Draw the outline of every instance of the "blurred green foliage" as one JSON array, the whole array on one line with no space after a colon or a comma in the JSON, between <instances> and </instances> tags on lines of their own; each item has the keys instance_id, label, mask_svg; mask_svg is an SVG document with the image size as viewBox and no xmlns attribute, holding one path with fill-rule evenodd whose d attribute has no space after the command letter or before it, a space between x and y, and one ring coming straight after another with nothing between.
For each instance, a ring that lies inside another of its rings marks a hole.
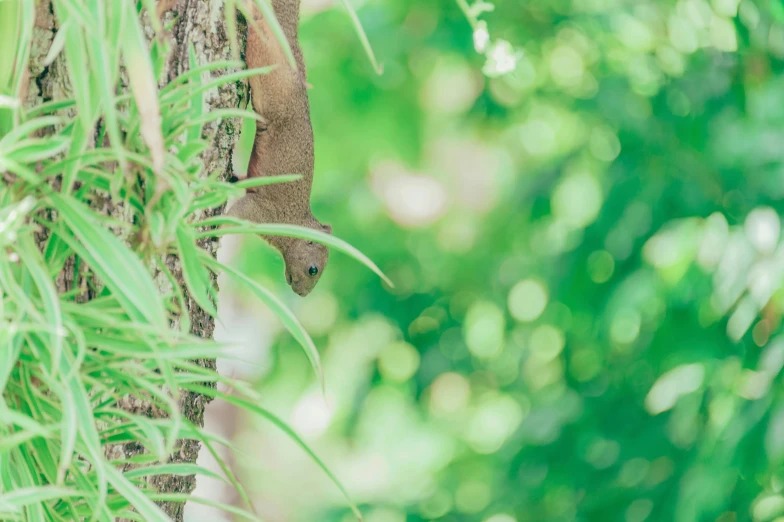
<instances>
[{"instance_id":1,"label":"blurred green foliage","mask_svg":"<svg viewBox=\"0 0 784 522\"><path fill-rule=\"evenodd\" d=\"M784 5L780 0L552 0L544 2L498 2L494 11L482 14L492 35L524 51L513 74L488 78L463 12L452 1L374 0L354 3L385 73L376 77L345 16L337 8L307 15L302 28L316 141L315 216L333 225L335 234L364 250L396 283L396 289L386 289L376 276L336 253L314 294L294 306L324 352L327 384L337 408L320 421L307 402L316 390L303 355L283 336L262 390L307 433L364 505L370 522L439 521L529 522L592 521L784 521L784 410L780 374L784 359L784 338L779 337L784 295L780 290L784 263L779 214L784 193ZM281 283L282 263L270 249L250 242L241 259L259 278ZM293 516L292 520L350 520L338 497L328 499ZM296 498L317 496L296 479L274 474L257 486Z\"/></svg>"}]
</instances>

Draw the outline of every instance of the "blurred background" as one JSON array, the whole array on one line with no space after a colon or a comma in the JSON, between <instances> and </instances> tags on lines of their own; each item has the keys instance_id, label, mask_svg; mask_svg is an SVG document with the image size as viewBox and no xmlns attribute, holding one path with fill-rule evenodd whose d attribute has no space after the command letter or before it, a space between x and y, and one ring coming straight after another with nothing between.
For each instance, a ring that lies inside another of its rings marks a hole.
<instances>
[{"instance_id":1,"label":"blurred background","mask_svg":"<svg viewBox=\"0 0 784 522\"><path fill-rule=\"evenodd\" d=\"M225 242L221 254L248 269L292 306L323 354L329 402L324 403L305 354L268 311L241 289L221 279L221 320L216 339L235 343L239 361L220 361L221 372L256 382L268 408L288 421L344 483L370 522L503 522L784 521L784 399L779 375L784 363L781 220L784 171L784 5L780 0L595 0L503 1L481 16L492 40L487 48L483 24L472 26L455 0L352 0L385 73L375 75L341 5L328 0L302 0L301 41L308 67L316 150L313 214L374 260L397 284L393 290L347 256L335 253L313 294L298 299L284 283L282 258L261 241ZM307 456L273 426L214 402L208 411L208 426L237 444L233 465L249 489L258 510L270 522L354 521L339 492ZM201 480L197 495L228 495L220 483ZM199 506L190 520L221 520L221 516ZM250 134L245 133L237 164L248 159ZM501 76L510 59L515 70Z\"/></svg>"}]
</instances>

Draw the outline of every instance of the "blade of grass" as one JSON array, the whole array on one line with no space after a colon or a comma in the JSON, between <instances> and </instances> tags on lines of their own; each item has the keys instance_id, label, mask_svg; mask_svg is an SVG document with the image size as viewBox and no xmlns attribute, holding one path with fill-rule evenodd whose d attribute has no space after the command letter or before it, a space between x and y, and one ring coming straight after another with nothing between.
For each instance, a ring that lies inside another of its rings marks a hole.
<instances>
[{"instance_id":1,"label":"blade of grass","mask_svg":"<svg viewBox=\"0 0 784 522\"><path fill-rule=\"evenodd\" d=\"M245 189L277 183L291 182L299 180L303 176L296 174L292 175L263 176L247 178L232 184L235 187Z\"/></svg>"},{"instance_id":2,"label":"blade of grass","mask_svg":"<svg viewBox=\"0 0 784 522\"><path fill-rule=\"evenodd\" d=\"M163 28L160 18L158 15L158 5L156 4L156 0L142 0L145 9L147 10L148 16L151 21L154 30L156 35L160 36L162 34ZM134 9L133 14L134 18L138 18L137 14Z\"/></svg>"},{"instance_id":3,"label":"blade of grass","mask_svg":"<svg viewBox=\"0 0 784 522\"><path fill-rule=\"evenodd\" d=\"M160 89L160 96L162 97L168 94L172 91L181 88L181 84L189 82L192 78L197 77L207 72L219 69L228 69L244 67L244 62L235 60L223 60L205 64L189 70L181 74L169 83Z\"/></svg>"},{"instance_id":4,"label":"blade of grass","mask_svg":"<svg viewBox=\"0 0 784 522\"><path fill-rule=\"evenodd\" d=\"M55 0L53 5L58 19L64 24L72 18L77 22L61 28L65 33L64 53L66 58L68 74L76 101L78 109L77 113L83 132L87 129L92 129L97 116L98 95L95 91L93 81L89 73L88 56L81 31L82 27L95 27L95 23L89 14L80 12L81 6L69 0Z\"/></svg>"},{"instance_id":5,"label":"blade of grass","mask_svg":"<svg viewBox=\"0 0 784 522\"><path fill-rule=\"evenodd\" d=\"M246 411L256 414L266 419L282 431L306 453L325 473L339 490L357 518L361 521L362 515L358 507L353 501L345 488L329 468L315 453L302 438L281 419L269 411L246 399L233 395L229 395L221 392L216 389L208 388L195 384L183 384L183 388L217 398L239 407Z\"/></svg>"},{"instance_id":6,"label":"blade of grass","mask_svg":"<svg viewBox=\"0 0 784 522\"><path fill-rule=\"evenodd\" d=\"M300 226L284 224L259 224L228 216L214 216L193 224L197 227L207 227L229 225L224 227L196 233L197 239L208 237L218 237L228 234L242 234L261 235L284 236L310 240L321 243L347 254L368 267L386 282L390 287L395 287L390 279L366 256L354 247L342 240L329 234Z\"/></svg>"},{"instance_id":7,"label":"blade of grass","mask_svg":"<svg viewBox=\"0 0 784 522\"><path fill-rule=\"evenodd\" d=\"M175 493L156 493L149 496L154 500L158 501L193 502L213 507L238 516L242 519L246 519L258 522L265 522L256 515L240 508L231 505L194 496L189 494Z\"/></svg>"},{"instance_id":8,"label":"blade of grass","mask_svg":"<svg viewBox=\"0 0 784 522\"><path fill-rule=\"evenodd\" d=\"M97 463L103 470L112 486L125 498L129 501L143 518L146 522L171 522L170 518L146 495L134 485L121 473L113 466L104 460Z\"/></svg>"},{"instance_id":9,"label":"blade of grass","mask_svg":"<svg viewBox=\"0 0 784 522\"><path fill-rule=\"evenodd\" d=\"M164 142L161 130L161 118L158 99L157 85L144 33L136 13L135 3L125 1L126 21L123 27L121 42L121 47L128 74L129 82L141 120L141 136L148 147L152 158L153 170L157 175L161 175L165 159ZM150 16L155 18L155 13L151 11Z\"/></svg>"},{"instance_id":10,"label":"blade of grass","mask_svg":"<svg viewBox=\"0 0 784 522\"><path fill-rule=\"evenodd\" d=\"M16 73L15 84L12 92L18 99L22 99L26 98L26 94L23 90L24 82L29 81L28 72L28 63L31 51L35 18L35 5L31 2L21 2L22 8L19 12L20 16L19 25L17 36Z\"/></svg>"},{"instance_id":11,"label":"blade of grass","mask_svg":"<svg viewBox=\"0 0 784 522\"><path fill-rule=\"evenodd\" d=\"M261 285L239 271L227 265L220 263L204 252L202 256L205 262L225 272L239 280L245 287L249 289L279 317L286 328L303 348L315 372L323 394L326 398L325 381L324 374L320 356L310 336L293 313L273 294Z\"/></svg>"},{"instance_id":12,"label":"blade of grass","mask_svg":"<svg viewBox=\"0 0 784 522\"><path fill-rule=\"evenodd\" d=\"M14 143L26 137L30 134L45 127L54 126L62 123L62 119L55 116L46 116L32 119L31 119L17 126L12 130L3 136L0 140L0 150L4 152L12 147Z\"/></svg>"},{"instance_id":13,"label":"blade of grass","mask_svg":"<svg viewBox=\"0 0 784 522\"><path fill-rule=\"evenodd\" d=\"M212 285L209 276L201 261L199 254L200 250L195 244L193 232L183 225L177 227L177 248L182 268L183 276L187 287L196 303L213 317L217 317L217 311L208 294L208 287Z\"/></svg>"},{"instance_id":14,"label":"blade of grass","mask_svg":"<svg viewBox=\"0 0 784 522\"><path fill-rule=\"evenodd\" d=\"M54 100L37 105L29 109L26 114L26 118L31 119L40 117L41 115L55 112L72 107L76 104L75 100L69 99L63 99L59 100Z\"/></svg>"},{"instance_id":15,"label":"blade of grass","mask_svg":"<svg viewBox=\"0 0 784 522\"><path fill-rule=\"evenodd\" d=\"M164 330L168 330L165 319L166 315L150 275L137 256L122 242L107 230L95 225L90 211L81 203L68 196L51 193L50 198L75 237L64 230L57 235L83 258L110 289L115 297L124 304L126 311L138 320L143 320Z\"/></svg>"},{"instance_id":16,"label":"blade of grass","mask_svg":"<svg viewBox=\"0 0 784 522\"><path fill-rule=\"evenodd\" d=\"M225 0L224 5L225 20L227 36L229 41L231 56L234 59L238 60L240 56L238 41L237 23L236 0Z\"/></svg>"},{"instance_id":17,"label":"blade of grass","mask_svg":"<svg viewBox=\"0 0 784 522\"><path fill-rule=\"evenodd\" d=\"M127 174L128 166L120 128L115 97L115 90L116 86L110 66L110 59L106 43L99 32L87 32L87 46L88 52L95 69L104 73L95 75L97 79L98 95L103 107L103 118L109 140L109 145L113 152L122 172Z\"/></svg>"},{"instance_id":18,"label":"blade of grass","mask_svg":"<svg viewBox=\"0 0 784 522\"><path fill-rule=\"evenodd\" d=\"M50 66L63 50L66 42L66 37L69 26L72 22L71 20L67 20L62 26L58 28L49 50L43 62L44 66Z\"/></svg>"},{"instance_id":19,"label":"blade of grass","mask_svg":"<svg viewBox=\"0 0 784 522\"><path fill-rule=\"evenodd\" d=\"M7 160L14 161L24 164L32 164L49 158L64 150L69 144L68 138L61 136L51 136L45 139L26 139L18 142L9 150L5 152Z\"/></svg>"},{"instance_id":20,"label":"blade of grass","mask_svg":"<svg viewBox=\"0 0 784 522\"><path fill-rule=\"evenodd\" d=\"M376 73L379 75L383 74L383 65L379 64L377 61L366 33L360 21L356 12L353 8L348 0L341 0L348 13L357 34L361 42L367 56Z\"/></svg>"},{"instance_id":21,"label":"blade of grass","mask_svg":"<svg viewBox=\"0 0 784 522\"><path fill-rule=\"evenodd\" d=\"M193 95L200 92L205 92L223 85L245 79L251 76L262 74L267 74L277 67L273 65L251 69L247 69L223 75L210 81L200 85L192 91L185 86L182 86L161 96L161 105L162 109L171 110L184 105L189 98L185 95Z\"/></svg>"},{"instance_id":22,"label":"blade of grass","mask_svg":"<svg viewBox=\"0 0 784 522\"><path fill-rule=\"evenodd\" d=\"M38 294L42 301L44 312L51 330L49 337L49 348L51 352L51 366L48 370L51 377L56 378L63 352L63 340L65 333L57 291L53 284L45 267L39 251L33 243L31 236L23 236L19 241L16 250L30 274L38 290Z\"/></svg>"},{"instance_id":23,"label":"blade of grass","mask_svg":"<svg viewBox=\"0 0 784 522\"><path fill-rule=\"evenodd\" d=\"M15 508L20 508L28 505L50 501L67 497L81 496L82 493L71 488L66 488L51 486L41 486L43 487L20 488L3 493L2 502L6 505Z\"/></svg>"},{"instance_id":24,"label":"blade of grass","mask_svg":"<svg viewBox=\"0 0 784 522\"><path fill-rule=\"evenodd\" d=\"M198 119L204 113L203 93L197 88L191 97L190 102L190 121ZM189 123L186 127L188 130L188 141L193 142L201 139L203 127L202 123ZM236 52L238 58L239 54L236 42L236 22L233 9L227 2L226 9L231 11L227 13L227 20L231 19L235 21L234 32L234 39L230 40L233 46L232 52ZM188 49L189 59L189 68L197 68L198 63L194 47L191 42ZM201 76L195 76L191 83L195 86L199 86L203 83ZM176 131L171 134L180 134Z\"/></svg>"},{"instance_id":25,"label":"blade of grass","mask_svg":"<svg viewBox=\"0 0 784 522\"><path fill-rule=\"evenodd\" d=\"M226 479L220 475L204 467L190 463L171 463L167 464L158 464L131 470L124 473L127 479L131 479L139 477L144 477L164 475L170 474L179 476L200 475L208 477L228 483Z\"/></svg>"},{"instance_id":26,"label":"blade of grass","mask_svg":"<svg viewBox=\"0 0 784 522\"><path fill-rule=\"evenodd\" d=\"M288 40L275 14L272 6L268 0L253 0L253 2L260 10L270 27L276 39L283 50L289 64L293 70L297 70L297 64Z\"/></svg>"}]
</instances>

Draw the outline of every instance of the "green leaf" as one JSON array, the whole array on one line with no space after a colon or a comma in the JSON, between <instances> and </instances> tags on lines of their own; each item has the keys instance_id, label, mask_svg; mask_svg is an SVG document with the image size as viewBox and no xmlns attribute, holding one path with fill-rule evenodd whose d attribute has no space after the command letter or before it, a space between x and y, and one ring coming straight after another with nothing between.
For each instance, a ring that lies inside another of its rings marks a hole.
<instances>
[{"instance_id":1,"label":"green leaf","mask_svg":"<svg viewBox=\"0 0 784 522\"><path fill-rule=\"evenodd\" d=\"M94 80L89 73L88 55L85 48L83 36L80 29L84 27L90 27L95 28L96 23L89 14L84 12L80 4L69 0L54 0L55 13L61 22L61 28L65 33L65 41L64 52L68 66L67 70L78 108L77 113L84 133L86 129L92 129L97 116L98 96L93 87ZM68 23L72 17L78 23ZM74 136L74 141L80 141Z\"/></svg>"},{"instance_id":2,"label":"green leaf","mask_svg":"<svg viewBox=\"0 0 784 522\"><path fill-rule=\"evenodd\" d=\"M303 348L315 372L324 396L326 397L324 373L319 353L307 332L296 317L276 296L244 274L229 266L218 262L206 254L202 254L210 264L238 279L246 288L250 290L263 302L268 306L283 323L286 328Z\"/></svg>"},{"instance_id":3,"label":"green leaf","mask_svg":"<svg viewBox=\"0 0 784 522\"><path fill-rule=\"evenodd\" d=\"M288 40L275 14L272 6L268 0L253 0L253 3L259 8L270 27L274 35L284 52L291 68L296 70L298 67Z\"/></svg>"},{"instance_id":4,"label":"green leaf","mask_svg":"<svg viewBox=\"0 0 784 522\"><path fill-rule=\"evenodd\" d=\"M37 118L42 114L52 113L55 112L72 107L76 104L75 100L69 99L60 99L58 100L52 100L30 108L26 115L27 119Z\"/></svg>"},{"instance_id":5,"label":"green leaf","mask_svg":"<svg viewBox=\"0 0 784 522\"><path fill-rule=\"evenodd\" d=\"M202 227L209 227L227 225L231 226L196 233L196 238L213 237L218 237L228 234L246 234L261 235L284 236L310 240L324 244L349 255L369 268L385 281L391 287L395 287L390 279L368 258L358 250L346 242L329 234L304 227L286 224L259 224L228 216L216 216L197 222L193 226Z\"/></svg>"},{"instance_id":6,"label":"green leaf","mask_svg":"<svg viewBox=\"0 0 784 522\"><path fill-rule=\"evenodd\" d=\"M190 117L186 126L188 130L188 142L194 142L202 138L203 122L200 123L196 122L204 113L203 93L196 89L190 100L190 108L189 113ZM192 43L188 46L189 66L190 69L196 69L198 65L196 54ZM236 22L233 7L227 4L226 8L227 12L227 20L231 19L235 21L235 38L236 36ZM203 83L201 76L195 76L192 83L198 87ZM232 43L234 52L239 52L236 48L236 40ZM179 134L175 132L172 134Z\"/></svg>"},{"instance_id":7,"label":"green leaf","mask_svg":"<svg viewBox=\"0 0 784 522\"><path fill-rule=\"evenodd\" d=\"M202 115L193 117L185 123L185 127L189 129L198 129L199 132L194 134L191 140L198 139L201 135L201 129L204 124L221 119L236 118L247 118L259 121L263 121L262 117L253 111L240 109L215 109Z\"/></svg>"},{"instance_id":8,"label":"green leaf","mask_svg":"<svg viewBox=\"0 0 784 522\"><path fill-rule=\"evenodd\" d=\"M163 28L161 21L158 15L158 5L155 0L143 0L143 4L146 9L156 35L161 35ZM131 14L135 17L137 17L137 14L134 9Z\"/></svg>"},{"instance_id":9,"label":"green leaf","mask_svg":"<svg viewBox=\"0 0 784 522\"><path fill-rule=\"evenodd\" d=\"M109 481L115 489L133 505L146 522L171 522L168 516L143 493L113 466L105 461L101 461L99 464L107 476Z\"/></svg>"},{"instance_id":10,"label":"green leaf","mask_svg":"<svg viewBox=\"0 0 784 522\"><path fill-rule=\"evenodd\" d=\"M121 47L129 81L141 122L141 135L150 152L154 172L160 176L163 172L165 157L164 142L161 129L161 118L157 88L157 84L144 33L133 3L127 2L121 5L125 7L127 20L123 25ZM155 12L149 16L156 17Z\"/></svg>"},{"instance_id":11,"label":"green leaf","mask_svg":"<svg viewBox=\"0 0 784 522\"><path fill-rule=\"evenodd\" d=\"M347 11L367 56L376 73L379 75L383 74L383 65L378 64L368 38L355 11L348 0L342 0L342 2Z\"/></svg>"},{"instance_id":12,"label":"green leaf","mask_svg":"<svg viewBox=\"0 0 784 522\"><path fill-rule=\"evenodd\" d=\"M5 171L12 172L31 185L36 186L40 184L43 180L35 171L8 158L0 157L0 171Z\"/></svg>"},{"instance_id":13,"label":"green leaf","mask_svg":"<svg viewBox=\"0 0 784 522\"><path fill-rule=\"evenodd\" d=\"M49 197L71 231L65 231L64 226L58 235L87 262L122 304L125 310L136 320L145 321L164 330L167 329L165 312L152 279L138 257L122 242L107 230L96 225L90 211L81 203L66 195L53 194Z\"/></svg>"},{"instance_id":14,"label":"green leaf","mask_svg":"<svg viewBox=\"0 0 784 522\"><path fill-rule=\"evenodd\" d=\"M263 522L263 520L256 515L240 508L231 505L194 496L190 494L174 493L157 493L151 495L151 498L157 501L183 502L192 502L205 505L219 509L246 519L254 521Z\"/></svg>"},{"instance_id":15,"label":"green leaf","mask_svg":"<svg viewBox=\"0 0 784 522\"><path fill-rule=\"evenodd\" d=\"M208 294L208 288L212 285L207 271L201 263L201 259L199 254L201 250L195 244L194 233L184 225L177 227L177 247L182 267L183 275L187 287L196 303L213 317L217 317L217 311Z\"/></svg>"},{"instance_id":16,"label":"green leaf","mask_svg":"<svg viewBox=\"0 0 784 522\"><path fill-rule=\"evenodd\" d=\"M159 90L161 98L175 90L182 89L181 84L189 82L191 79L199 77L204 73L219 69L226 69L241 68L245 66L244 62L236 60L224 60L208 63L191 69L181 74L165 86Z\"/></svg>"},{"instance_id":17,"label":"green leaf","mask_svg":"<svg viewBox=\"0 0 784 522\"><path fill-rule=\"evenodd\" d=\"M114 160L119 162L120 168L123 172L127 171L126 151L123 146L123 142L119 124L115 96L116 85L114 76L116 71L111 66L111 59L105 42L98 31L89 31L84 34L88 37L85 41L92 65L95 69L104 73L93 75L97 78L98 96L102 103L104 121L111 148L115 156Z\"/></svg>"},{"instance_id":18,"label":"green leaf","mask_svg":"<svg viewBox=\"0 0 784 522\"><path fill-rule=\"evenodd\" d=\"M167 457L166 449L164 439L159 429L155 426L151 420L139 415L134 415L114 407L111 412L114 416L127 419L129 422L123 425L124 429L129 431L128 428L134 425L138 427L144 437L139 437L134 434L131 435L130 439L142 443L146 442L145 447L155 455L159 461L165 461Z\"/></svg>"},{"instance_id":19,"label":"green leaf","mask_svg":"<svg viewBox=\"0 0 784 522\"><path fill-rule=\"evenodd\" d=\"M239 59L240 52L239 51L237 25L236 0L225 0L224 6L226 29L226 31L229 42L232 58ZM244 0L240 0L241 4Z\"/></svg>"},{"instance_id":20,"label":"green leaf","mask_svg":"<svg viewBox=\"0 0 784 522\"><path fill-rule=\"evenodd\" d=\"M70 139L60 136L51 136L45 139L28 139L16 143L14 147L7 151L5 153L10 160L22 163L34 163L52 157L65 149L69 144Z\"/></svg>"},{"instance_id":21,"label":"green leaf","mask_svg":"<svg viewBox=\"0 0 784 522\"><path fill-rule=\"evenodd\" d=\"M203 475L223 482L227 482L225 478L218 474L208 469L198 465L189 463L171 463L167 464L159 464L135 469L125 472L126 478L131 479L139 477L143 477L165 475L176 475L180 476L197 475Z\"/></svg>"},{"instance_id":22,"label":"green leaf","mask_svg":"<svg viewBox=\"0 0 784 522\"><path fill-rule=\"evenodd\" d=\"M70 20L65 22L62 26L58 28L49 50L43 62L44 67L52 64L62 51L66 42L66 37L69 26L72 21Z\"/></svg>"},{"instance_id":23,"label":"green leaf","mask_svg":"<svg viewBox=\"0 0 784 522\"><path fill-rule=\"evenodd\" d=\"M241 189L245 189L277 183L283 183L296 181L302 178L302 176L297 174L292 175L285 175L267 176L249 177L232 184L233 186Z\"/></svg>"},{"instance_id":24,"label":"green leaf","mask_svg":"<svg viewBox=\"0 0 784 522\"><path fill-rule=\"evenodd\" d=\"M172 92L171 91L161 96L161 100L162 110L166 109L171 110L180 106L184 105L189 98L186 96L192 96L196 94L206 92L226 84L243 80L249 77L261 74L267 74L276 68L276 65L243 70L221 76L203 84L199 84L196 88L190 89L189 86L182 86Z\"/></svg>"},{"instance_id":25,"label":"green leaf","mask_svg":"<svg viewBox=\"0 0 784 522\"><path fill-rule=\"evenodd\" d=\"M299 436L281 419L269 411L246 399L233 395L228 395L217 390L194 384L184 384L183 387L190 390L220 399L239 407L246 411L257 414L270 422L283 432L293 441L303 449L311 458L325 473L339 490L358 519L362 520L362 516L357 506L351 499L347 491L331 470Z\"/></svg>"},{"instance_id":26,"label":"green leaf","mask_svg":"<svg viewBox=\"0 0 784 522\"><path fill-rule=\"evenodd\" d=\"M74 489L51 486L44 486L40 487L21 488L0 494L0 502L13 508L20 508L28 505L56 500L68 497L81 496L82 494Z\"/></svg>"},{"instance_id":27,"label":"green leaf","mask_svg":"<svg viewBox=\"0 0 784 522\"><path fill-rule=\"evenodd\" d=\"M16 249L24 263L25 268L29 271L34 282L38 289L38 293L42 301L45 314L50 331L49 336L49 348L51 352L51 366L48 370L51 376L55 379L63 352L63 339L66 333L63 325L62 312L60 308L57 291L45 267L40 253L29 236L24 236L20 240Z\"/></svg>"},{"instance_id":28,"label":"green leaf","mask_svg":"<svg viewBox=\"0 0 784 522\"><path fill-rule=\"evenodd\" d=\"M62 119L54 116L47 116L32 119L27 121L16 127L0 139L0 149L4 154L13 147L16 142L25 138L31 134L46 127L55 126L62 123Z\"/></svg>"}]
</instances>

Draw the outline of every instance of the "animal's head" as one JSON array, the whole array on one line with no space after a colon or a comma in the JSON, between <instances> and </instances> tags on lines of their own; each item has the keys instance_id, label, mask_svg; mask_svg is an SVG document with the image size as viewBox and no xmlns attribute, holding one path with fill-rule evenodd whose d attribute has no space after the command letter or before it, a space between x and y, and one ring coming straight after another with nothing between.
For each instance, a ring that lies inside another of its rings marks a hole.
<instances>
[{"instance_id":1,"label":"animal's head","mask_svg":"<svg viewBox=\"0 0 784 522\"><path fill-rule=\"evenodd\" d=\"M321 277L326 267L328 259L328 249L325 245L302 239L293 239L283 253L286 280L296 294L303 297L311 292ZM319 225L320 230L331 234L331 227L327 225Z\"/></svg>"}]
</instances>

